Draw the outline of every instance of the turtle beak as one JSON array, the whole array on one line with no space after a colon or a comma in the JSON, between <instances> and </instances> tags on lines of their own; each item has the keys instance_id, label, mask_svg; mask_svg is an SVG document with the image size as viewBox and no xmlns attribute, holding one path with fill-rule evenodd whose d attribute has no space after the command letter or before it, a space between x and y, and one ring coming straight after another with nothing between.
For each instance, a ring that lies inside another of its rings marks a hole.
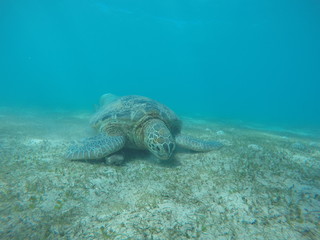
<instances>
[{"instance_id":1,"label":"turtle beak","mask_svg":"<svg viewBox=\"0 0 320 240\"><path fill-rule=\"evenodd\" d=\"M170 159L171 156L175 148L175 146L174 142L169 142L171 143L164 143L163 146L163 150L164 154L163 155L164 157L160 159L166 160Z\"/></svg>"},{"instance_id":2,"label":"turtle beak","mask_svg":"<svg viewBox=\"0 0 320 240\"><path fill-rule=\"evenodd\" d=\"M160 145L157 145L156 149L153 153L155 156L162 160L169 160L175 148L175 143L171 141L167 142L165 142Z\"/></svg>"}]
</instances>

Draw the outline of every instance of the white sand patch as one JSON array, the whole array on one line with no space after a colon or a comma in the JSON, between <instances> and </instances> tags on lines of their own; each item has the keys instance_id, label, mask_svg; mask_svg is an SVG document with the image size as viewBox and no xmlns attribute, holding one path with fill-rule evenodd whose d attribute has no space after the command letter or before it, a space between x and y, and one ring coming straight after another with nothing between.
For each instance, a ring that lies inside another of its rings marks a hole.
<instances>
[{"instance_id":1,"label":"white sand patch","mask_svg":"<svg viewBox=\"0 0 320 240\"><path fill-rule=\"evenodd\" d=\"M255 151L261 151L264 149L262 147L256 144L249 144L248 147L249 148Z\"/></svg>"},{"instance_id":2,"label":"white sand patch","mask_svg":"<svg viewBox=\"0 0 320 240\"><path fill-rule=\"evenodd\" d=\"M27 139L24 143L25 145L30 146L40 145L44 143L46 141L42 139L32 138L34 139Z\"/></svg>"}]
</instances>

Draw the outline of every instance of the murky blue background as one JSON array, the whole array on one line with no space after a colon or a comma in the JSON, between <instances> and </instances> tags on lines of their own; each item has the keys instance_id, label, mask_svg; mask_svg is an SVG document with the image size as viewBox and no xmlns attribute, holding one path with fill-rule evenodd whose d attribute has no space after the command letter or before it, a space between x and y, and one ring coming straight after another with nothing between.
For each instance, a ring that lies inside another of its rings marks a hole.
<instances>
[{"instance_id":1,"label":"murky blue background","mask_svg":"<svg viewBox=\"0 0 320 240\"><path fill-rule=\"evenodd\" d=\"M136 94L145 95L163 102L180 114L192 116L227 118L268 123L308 126L320 126L320 2L316 0L257 0L199 0L195 1L177 0L148 1L144 0L63 0L49 1L37 0L21 1L1 0L0 5L0 106L37 107L48 109L93 110L101 94L111 92L119 95Z\"/></svg>"}]
</instances>

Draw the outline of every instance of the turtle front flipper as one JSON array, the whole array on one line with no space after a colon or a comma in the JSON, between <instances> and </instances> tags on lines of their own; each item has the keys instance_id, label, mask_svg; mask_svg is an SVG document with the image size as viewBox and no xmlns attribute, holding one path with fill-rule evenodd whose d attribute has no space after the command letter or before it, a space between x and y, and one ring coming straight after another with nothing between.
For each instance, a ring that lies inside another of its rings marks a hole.
<instances>
[{"instance_id":1,"label":"turtle front flipper","mask_svg":"<svg viewBox=\"0 0 320 240\"><path fill-rule=\"evenodd\" d=\"M81 140L81 141L71 146L68 150L66 154L66 158L71 160L90 159L97 159L102 158L116 152L124 147L125 143L125 136L109 136L105 134L101 133L99 135Z\"/></svg>"},{"instance_id":2,"label":"turtle front flipper","mask_svg":"<svg viewBox=\"0 0 320 240\"><path fill-rule=\"evenodd\" d=\"M198 139L190 136L182 135L181 136L180 134L176 136L175 139L177 145L187 149L193 150L194 151L205 152L218 149L222 147L223 145L222 143L215 141L207 141Z\"/></svg>"}]
</instances>

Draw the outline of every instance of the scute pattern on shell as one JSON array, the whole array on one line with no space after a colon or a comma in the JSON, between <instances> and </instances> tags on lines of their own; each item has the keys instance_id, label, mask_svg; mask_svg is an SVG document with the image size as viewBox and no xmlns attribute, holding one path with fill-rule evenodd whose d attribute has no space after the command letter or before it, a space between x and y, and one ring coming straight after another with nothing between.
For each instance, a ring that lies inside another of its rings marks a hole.
<instances>
[{"instance_id":1,"label":"scute pattern on shell","mask_svg":"<svg viewBox=\"0 0 320 240\"><path fill-rule=\"evenodd\" d=\"M163 120L170 130L174 133L179 132L181 127L181 123L179 119L175 113L170 109L164 105L154 100L141 96L131 95L122 97L108 104L102 106L98 111L92 118L90 122L93 127L98 129L108 126L108 128L117 127L125 128L127 129L126 133L131 127L132 129L140 126L140 124L148 119L155 118Z\"/></svg>"}]
</instances>

